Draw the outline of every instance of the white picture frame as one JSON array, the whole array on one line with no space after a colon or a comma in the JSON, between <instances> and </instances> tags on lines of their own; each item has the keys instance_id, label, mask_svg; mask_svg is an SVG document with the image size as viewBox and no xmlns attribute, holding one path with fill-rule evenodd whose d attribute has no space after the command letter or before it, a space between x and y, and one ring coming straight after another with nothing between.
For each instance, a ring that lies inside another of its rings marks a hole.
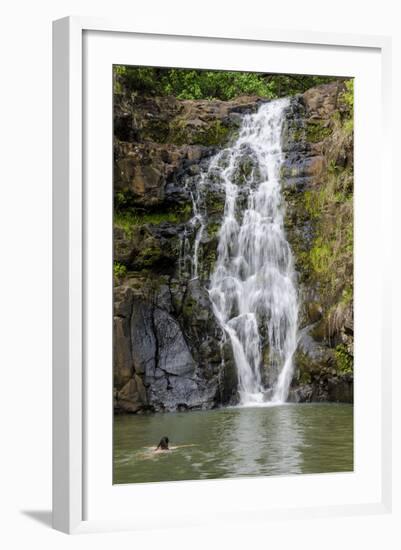
<instances>
[{"instance_id":1,"label":"white picture frame","mask_svg":"<svg viewBox=\"0 0 401 550\"><path fill-rule=\"evenodd\" d=\"M105 53L100 43L92 42L100 51L93 57L84 36L107 37L110 50L111 41L137 39L146 40L147 45L169 37L183 45L196 42L207 50L207 43L229 48L276 46L303 51L304 57L317 48L326 48L327 55L340 49L345 55L373 51L380 70L378 87L377 123L381 138L381 158L377 167L382 193L391 196L389 149L390 105L389 98L391 41L386 37L361 36L254 29L185 29L167 25L163 28L144 28L139 24L79 17L69 17L54 22L53 45L53 348L53 527L67 533L151 527L154 520L145 503L142 515L119 517L117 512L113 514L110 500L110 516L104 505L94 517L88 517L88 495L104 469L99 471L85 458L91 445L98 445L89 435L94 432L90 408L95 406L95 399L88 389L88 342L91 338L87 320L91 301L87 302L88 286L87 269L90 262L91 239L88 235L88 196L84 183L86 177L85 156L92 154L84 138L87 105L84 87L88 77L84 69L84 59L104 59ZM296 499L290 508L283 503L265 508L257 502L252 509L260 512L253 515L261 522L267 517L311 517L315 515L342 515L389 512L391 508L391 355L389 322L390 286L387 278L390 268L376 273L374 296L381 313L380 340L373 356L379 358L378 364L372 366L377 375L376 389L380 423L371 433L379 445L377 459L374 466L378 481L372 498L368 492L359 501L353 493L349 499L337 500L320 505ZM181 498L185 498L185 486L198 494L200 505L207 502L207 493L221 490L221 481L207 484L203 482L181 482L177 484L144 484L136 488L128 486L120 488L126 500L134 489L145 502L154 500L156 489L162 501L170 498L172 490ZM246 518L243 510L236 511L235 504L224 514L217 516L212 508L199 520L199 508L188 514L171 514L159 519L158 525L188 525L215 520ZM245 493L255 491L262 480L223 480L228 500L240 486ZM381 232L390 231L385 204L380 204ZM385 246L381 253L383 265L388 267L391 250ZM270 480L270 490L274 495L274 486L288 484L288 479ZM299 478L290 480L296 491L300 486ZM107 492L97 494L95 498L108 500ZM146 53L158 57L155 46ZM360 392L375 390L362 384ZM332 484L340 483L341 479L332 475ZM365 208L356 202L356 210ZM312 61L309 73L314 74ZM110 437L104 451L110 447ZM310 476L306 483L314 484Z\"/></svg>"}]
</instances>

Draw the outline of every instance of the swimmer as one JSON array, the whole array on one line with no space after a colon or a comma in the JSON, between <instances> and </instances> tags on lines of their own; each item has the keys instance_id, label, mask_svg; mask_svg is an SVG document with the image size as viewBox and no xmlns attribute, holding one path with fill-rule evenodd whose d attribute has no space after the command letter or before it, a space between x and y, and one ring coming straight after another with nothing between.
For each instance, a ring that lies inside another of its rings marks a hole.
<instances>
[{"instance_id":1,"label":"swimmer","mask_svg":"<svg viewBox=\"0 0 401 550\"><path fill-rule=\"evenodd\" d=\"M156 447L155 451L169 451L169 440L167 436L163 436L165 437L162 437L157 447Z\"/></svg>"}]
</instances>

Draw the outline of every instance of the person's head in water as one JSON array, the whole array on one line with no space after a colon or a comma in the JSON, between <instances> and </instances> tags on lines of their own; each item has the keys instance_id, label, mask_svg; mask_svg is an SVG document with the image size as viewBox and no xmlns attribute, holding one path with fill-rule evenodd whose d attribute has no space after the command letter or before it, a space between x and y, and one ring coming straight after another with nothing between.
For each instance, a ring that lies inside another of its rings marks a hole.
<instances>
[{"instance_id":1,"label":"person's head in water","mask_svg":"<svg viewBox=\"0 0 401 550\"><path fill-rule=\"evenodd\" d=\"M165 437L162 437L156 449L157 450L169 450L169 445L168 447L169 440L167 436L163 436Z\"/></svg>"}]
</instances>

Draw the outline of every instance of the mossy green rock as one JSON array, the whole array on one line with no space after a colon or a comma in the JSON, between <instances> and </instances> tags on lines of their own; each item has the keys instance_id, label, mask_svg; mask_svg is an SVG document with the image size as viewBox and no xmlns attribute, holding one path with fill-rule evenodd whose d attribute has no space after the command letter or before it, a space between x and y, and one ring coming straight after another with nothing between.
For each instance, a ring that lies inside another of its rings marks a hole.
<instances>
[{"instance_id":1,"label":"mossy green rock","mask_svg":"<svg viewBox=\"0 0 401 550\"><path fill-rule=\"evenodd\" d=\"M347 127L349 112L342 111L339 107L345 88L344 82L339 81L309 90L293 102L291 109L291 120L284 129L285 159L281 175L287 209L285 223L287 236L294 254L300 294L300 328L308 331L308 350L303 349L301 343L295 356L295 376L293 382L293 394L298 396L295 400L353 400L349 386L353 371L353 299L353 249L352 245L353 225L353 141Z\"/></svg>"}]
</instances>

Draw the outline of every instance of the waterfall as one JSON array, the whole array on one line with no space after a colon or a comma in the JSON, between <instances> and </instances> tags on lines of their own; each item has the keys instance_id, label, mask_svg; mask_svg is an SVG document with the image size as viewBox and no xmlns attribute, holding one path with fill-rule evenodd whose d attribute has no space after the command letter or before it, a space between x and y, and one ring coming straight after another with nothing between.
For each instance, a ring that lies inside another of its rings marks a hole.
<instances>
[{"instance_id":1,"label":"waterfall","mask_svg":"<svg viewBox=\"0 0 401 550\"><path fill-rule=\"evenodd\" d=\"M199 256L199 247L204 233L205 225L205 219L202 213L202 199L206 174L203 173L195 191L190 191L191 200L192 202L193 216L189 223L194 227L198 226L198 230L196 232L193 248L192 267L192 278L194 279L198 278Z\"/></svg>"},{"instance_id":2,"label":"waterfall","mask_svg":"<svg viewBox=\"0 0 401 550\"><path fill-rule=\"evenodd\" d=\"M212 159L205 177L216 179L225 191L224 214L218 237L217 259L210 283L209 294L215 315L226 336L230 339L238 377L238 390L241 405L283 402L287 399L293 371L293 356L296 346L298 307L292 252L286 238L284 228L284 209L280 183L280 170L283 158L281 146L281 133L285 110L290 103L286 98L262 104L256 114L244 115L237 139L233 145L224 149ZM204 229L204 224L198 211L194 211L202 233L195 240L195 277L197 274L198 248Z\"/></svg>"},{"instance_id":3,"label":"waterfall","mask_svg":"<svg viewBox=\"0 0 401 550\"><path fill-rule=\"evenodd\" d=\"M205 229L206 222L205 217L204 192L205 184L209 171L201 173L195 188L191 188L186 181L185 186L191 200L192 206L192 216L188 223L188 229L186 226L180 237L180 243L178 264L179 270L179 279L181 279L183 272L185 272L189 263L189 269L191 276L191 280L196 280L199 276L198 270L199 268L199 249ZM191 249L190 242L188 238L187 231L191 234L195 233L191 255Z\"/></svg>"}]
</instances>

